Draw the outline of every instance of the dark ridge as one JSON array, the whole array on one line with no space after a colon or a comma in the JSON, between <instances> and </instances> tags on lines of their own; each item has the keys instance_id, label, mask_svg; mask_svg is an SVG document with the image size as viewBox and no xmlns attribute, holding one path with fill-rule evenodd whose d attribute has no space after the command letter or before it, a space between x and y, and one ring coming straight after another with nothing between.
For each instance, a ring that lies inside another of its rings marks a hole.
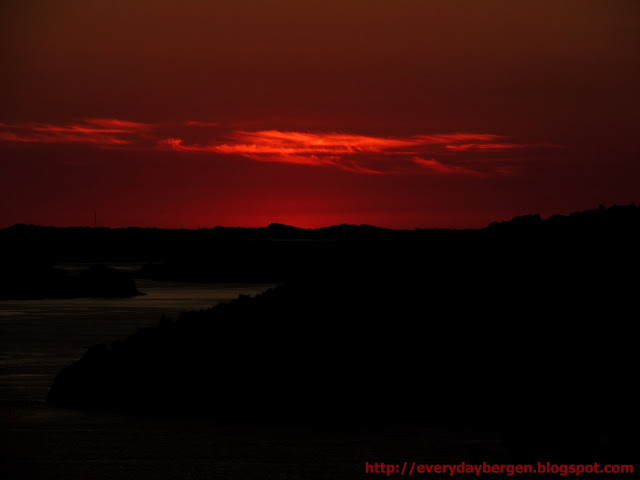
<instances>
[{"instance_id":1,"label":"dark ridge","mask_svg":"<svg viewBox=\"0 0 640 480\"><path fill-rule=\"evenodd\" d=\"M284 235L289 234L296 234L301 232L304 230L297 227L276 223L272 223L268 225L267 230L272 233Z\"/></svg>"},{"instance_id":2,"label":"dark ridge","mask_svg":"<svg viewBox=\"0 0 640 480\"><path fill-rule=\"evenodd\" d=\"M637 358L637 305L640 227L637 206L594 211L544 220L531 216L478 231L411 235L390 240L386 237L360 242L319 242L310 250L270 250L302 267L288 270L286 283L255 297L246 297L199 312L186 312L175 322L162 319L156 328L144 329L122 342L92 347L83 358L59 372L47 400L61 407L131 412L144 415L210 417L221 423L292 425L396 425L469 426L501 432L514 459L522 463L545 461L560 463L627 462L638 453L637 395L635 385Z\"/></svg>"},{"instance_id":3,"label":"dark ridge","mask_svg":"<svg viewBox=\"0 0 640 480\"><path fill-rule=\"evenodd\" d=\"M327 227L322 227L315 230L320 233L332 234L330 233L341 235L358 233L361 234L370 234L374 232L380 233L389 232L393 232L393 230L383 228L364 224L358 226L358 225L341 224Z\"/></svg>"},{"instance_id":4,"label":"dark ridge","mask_svg":"<svg viewBox=\"0 0 640 480\"><path fill-rule=\"evenodd\" d=\"M494 222L487 227L489 230L500 231L522 232L543 231L548 232L578 234L591 232L595 233L606 232L616 233L621 231L637 229L637 224L640 219L640 206L631 204L623 206L614 206L607 208L601 206L597 209L575 212L568 215L555 215L543 220L539 214L518 216L509 221Z\"/></svg>"}]
</instances>

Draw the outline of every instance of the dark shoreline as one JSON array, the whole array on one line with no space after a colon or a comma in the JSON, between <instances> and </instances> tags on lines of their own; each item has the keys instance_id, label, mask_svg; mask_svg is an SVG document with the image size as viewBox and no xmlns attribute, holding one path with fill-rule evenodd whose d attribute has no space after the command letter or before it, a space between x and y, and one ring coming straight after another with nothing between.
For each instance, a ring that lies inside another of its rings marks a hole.
<instances>
[{"instance_id":1,"label":"dark shoreline","mask_svg":"<svg viewBox=\"0 0 640 480\"><path fill-rule=\"evenodd\" d=\"M402 240L385 237L350 236L315 242L254 242L255 250L240 257L190 251L178 261L162 263L168 277L193 279L218 265L210 280L228 275L225 266L236 265L246 279L252 265L259 279L268 273L285 284L255 297L245 297L142 330L120 343L92 347L81 360L61 371L48 397L55 405L92 410L110 410L164 417L191 415L211 418L225 425L331 425L339 427L379 424L449 428L470 427L500 431L515 458L531 462L537 458L573 462L592 460L625 461L637 451L636 396L629 380L635 376L635 320L630 318L639 286L637 276L628 276L639 268L639 208L631 206L596 210L545 221L536 216L523 217L479 231L444 234L439 241L424 242L421 236ZM588 385L613 385L611 390ZM253 263L247 259L263 258L263 263Z\"/></svg>"},{"instance_id":2,"label":"dark shoreline","mask_svg":"<svg viewBox=\"0 0 640 480\"><path fill-rule=\"evenodd\" d=\"M51 266L47 263L25 262L13 258L10 264L5 263L0 274L0 300L35 300L49 298L125 298L146 295L137 289L133 276L129 273L103 265L93 265L85 269L73 273L61 268Z\"/></svg>"}]
</instances>

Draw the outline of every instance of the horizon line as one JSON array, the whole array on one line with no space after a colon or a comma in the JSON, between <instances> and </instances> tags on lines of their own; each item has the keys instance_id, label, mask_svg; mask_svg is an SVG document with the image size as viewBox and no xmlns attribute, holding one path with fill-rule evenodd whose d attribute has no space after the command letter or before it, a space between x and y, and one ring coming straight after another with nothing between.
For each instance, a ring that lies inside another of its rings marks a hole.
<instances>
[{"instance_id":1,"label":"horizon line","mask_svg":"<svg viewBox=\"0 0 640 480\"><path fill-rule=\"evenodd\" d=\"M31 227L46 228L69 229L78 229L82 228L96 230L148 229L163 230L184 230L193 231L223 229L238 229L255 230L281 227L305 231L312 231L340 227L371 228L379 230L394 231L400 232L405 231L428 230L466 231L473 230L483 230L494 224L508 223L518 218L537 217L542 221L557 217L568 217L573 214L578 214L596 211L609 210L614 208L637 207L636 202L632 202L627 204L605 206L601 204L595 208L573 211L567 214L563 214L557 213L544 218L540 213L527 213L514 216L508 219L497 220L480 227L426 227L396 228L382 227L365 223L360 224L350 223L346 223L334 224L308 228L277 222L272 222L263 226L233 226L217 225L210 227L171 227L149 226L144 227L140 226L124 226L118 227L104 226L78 225L62 226L22 223L18 223L5 227L0 228L0 231L18 227Z\"/></svg>"}]
</instances>

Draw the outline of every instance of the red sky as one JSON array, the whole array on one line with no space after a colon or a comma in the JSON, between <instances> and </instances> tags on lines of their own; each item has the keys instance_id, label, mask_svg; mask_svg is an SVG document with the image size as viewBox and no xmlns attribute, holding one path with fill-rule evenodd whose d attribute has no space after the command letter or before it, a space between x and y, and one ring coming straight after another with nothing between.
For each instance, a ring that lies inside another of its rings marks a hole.
<instances>
[{"instance_id":1,"label":"red sky","mask_svg":"<svg viewBox=\"0 0 640 480\"><path fill-rule=\"evenodd\" d=\"M233 0L21 1L0 3L0 53L3 66L0 87L0 227L21 223L67 226L91 224L96 209L99 225L176 227L263 226L275 221L309 228L340 223L369 224L395 228L434 227L476 227L524 213L551 214L640 201L640 2L633 0L490 0L486 1L382 0Z\"/></svg>"}]
</instances>

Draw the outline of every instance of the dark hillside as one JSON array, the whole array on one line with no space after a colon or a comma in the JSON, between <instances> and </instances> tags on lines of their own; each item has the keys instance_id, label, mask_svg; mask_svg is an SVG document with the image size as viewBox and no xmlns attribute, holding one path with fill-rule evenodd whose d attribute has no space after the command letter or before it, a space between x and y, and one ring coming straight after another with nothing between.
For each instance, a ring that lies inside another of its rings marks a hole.
<instances>
[{"instance_id":1,"label":"dark hillside","mask_svg":"<svg viewBox=\"0 0 640 480\"><path fill-rule=\"evenodd\" d=\"M636 342L639 208L629 206L543 220L532 216L470 232L406 232L352 241L348 236L331 242L304 242L312 250L278 249L287 269L285 284L253 298L246 297L199 312L186 312L175 322L164 320L156 328L143 330L121 343L92 347L82 359L60 372L49 394L49 401L64 407L115 410L165 416L203 415L234 424L360 425L372 422L448 426L469 425L502 431L515 456L532 462L541 455L548 460L615 459L627 460L637 446Z\"/></svg>"}]
</instances>

